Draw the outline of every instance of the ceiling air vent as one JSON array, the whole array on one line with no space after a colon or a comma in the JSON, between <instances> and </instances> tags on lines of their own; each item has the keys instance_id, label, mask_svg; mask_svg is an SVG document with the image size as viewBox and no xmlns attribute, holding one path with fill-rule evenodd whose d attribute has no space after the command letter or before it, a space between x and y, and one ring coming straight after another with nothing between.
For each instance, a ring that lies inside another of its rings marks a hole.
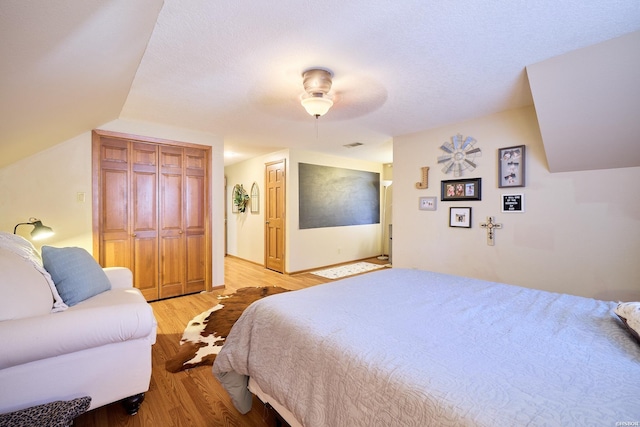
<instances>
[{"instance_id":1,"label":"ceiling air vent","mask_svg":"<svg viewBox=\"0 0 640 427\"><path fill-rule=\"evenodd\" d=\"M352 143L344 145L344 147L349 148L354 148L362 145L364 144L359 142L355 142L353 143Z\"/></svg>"}]
</instances>

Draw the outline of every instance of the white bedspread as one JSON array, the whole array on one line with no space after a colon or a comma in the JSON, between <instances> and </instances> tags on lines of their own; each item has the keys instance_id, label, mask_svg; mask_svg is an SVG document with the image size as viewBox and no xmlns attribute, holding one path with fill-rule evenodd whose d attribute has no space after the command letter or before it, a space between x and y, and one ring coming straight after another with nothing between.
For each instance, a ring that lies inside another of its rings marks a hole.
<instances>
[{"instance_id":1,"label":"white bedspread","mask_svg":"<svg viewBox=\"0 0 640 427\"><path fill-rule=\"evenodd\" d=\"M269 297L252 304L235 324L215 362L212 372L224 382L222 373L233 372L253 377L261 389L289 409L304 426L523 426L560 426L585 425L615 426L617 422L640 422L640 345L623 329L613 313L614 303L416 270L391 269Z\"/></svg>"}]
</instances>

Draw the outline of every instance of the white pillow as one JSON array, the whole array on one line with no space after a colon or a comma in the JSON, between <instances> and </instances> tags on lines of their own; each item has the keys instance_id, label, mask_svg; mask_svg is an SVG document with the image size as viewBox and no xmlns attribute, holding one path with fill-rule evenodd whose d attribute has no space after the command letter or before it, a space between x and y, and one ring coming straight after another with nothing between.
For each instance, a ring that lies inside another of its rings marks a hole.
<instances>
[{"instance_id":1,"label":"white pillow","mask_svg":"<svg viewBox=\"0 0 640 427\"><path fill-rule=\"evenodd\" d=\"M614 312L618 315L634 337L640 341L640 302L628 302L624 303L619 303Z\"/></svg>"},{"instance_id":2,"label":"white pillow","mask_svg":"<svg viewBox=\"0 0 640 427\"><path fill-rule=\"evenodd\" d=\"M50 313L53 305L53 297L48 283L44 276L27 260L9 250L0 248L0 321L44 315Z\"/></svg>"}]
</instances>

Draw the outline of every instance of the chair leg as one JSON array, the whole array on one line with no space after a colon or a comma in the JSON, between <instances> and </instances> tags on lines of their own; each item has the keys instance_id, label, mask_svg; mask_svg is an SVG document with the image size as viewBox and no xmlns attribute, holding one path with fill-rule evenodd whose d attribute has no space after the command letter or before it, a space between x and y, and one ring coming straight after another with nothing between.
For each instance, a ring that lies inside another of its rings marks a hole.
<instances>
[{"instance_id":1,"label":"chair leg","mask_svg":"<svg viewBox=\"0 0 640 427\"><path fill-rule=\"evenodd\" d=\"M130 415L136 415L145 397L145 393L141 393L126 398L121 401L124 408L126 412Z\"/></svg>"}]
</instances>

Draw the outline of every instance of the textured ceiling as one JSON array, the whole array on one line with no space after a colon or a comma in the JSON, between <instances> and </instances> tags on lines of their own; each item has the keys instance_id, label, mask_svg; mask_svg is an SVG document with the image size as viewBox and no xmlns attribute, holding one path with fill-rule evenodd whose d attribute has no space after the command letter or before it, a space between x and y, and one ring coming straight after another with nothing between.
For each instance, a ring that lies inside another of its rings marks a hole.
<instances>
[{"instance_id":1,"label":"textured ceiling","mask_svg":"<svg viewBox=\"0 0 640 427\"><path fill-rule=\"evenodd\" d=\"M233 161L282 148L291 147L383 162L391 161L392 137L532 104L525 66L640 29L640 2L636 0L498 1L350 0L281 0L277 2L189 0L101 1L74 0L4 0L0 5L0 61L0 166L19 157L17 146L28 155L30 148L54 144L117 118L150 122L213 133L224 138L225 150L239 154ZM334 107L317 121L306 113L298 101L302 91L302 71L316 65L333 70ZM354 141L365 144L357 148L343 148Z\"/></svg>"}]
</instances>

